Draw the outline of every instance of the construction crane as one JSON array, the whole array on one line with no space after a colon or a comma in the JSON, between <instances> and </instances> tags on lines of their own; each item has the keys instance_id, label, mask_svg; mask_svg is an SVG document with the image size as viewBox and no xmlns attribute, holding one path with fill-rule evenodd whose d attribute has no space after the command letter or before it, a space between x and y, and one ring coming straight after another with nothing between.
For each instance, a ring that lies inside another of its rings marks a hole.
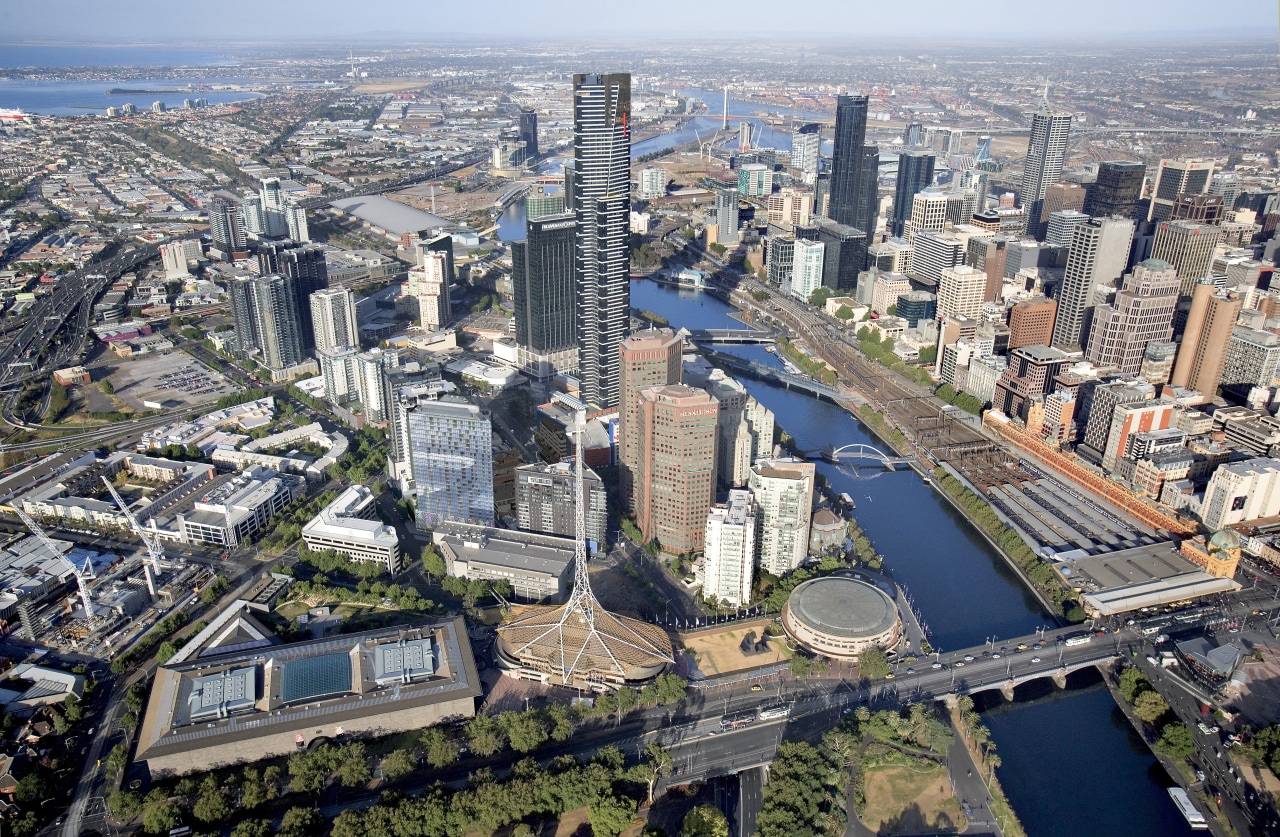
<instances>
[{"instance_id":1,"label":"construction crane","mask_svg":"<svg viewBox=\"0 0 1280 837\"><path fill-rule=\"evenodd\" d=\"M141 540L146 548L150 563L144 562L144 572L149 593L153 599L156 598L155 579L161 572L161 560L165 557L158 538L154 534L150 535L145 531L107 477L103 475L102 480L114 501L129 522L134 531Z\"/></svg>"},{"instance_id":2,"label":"construction crane","mask_svg":"<svg viewBox=\"0 0 1280 837\"><path fill-rule=\"evenodd\" d=\"M27 528L35 536L49 549L53 557L62 556L62 551L54 541L25 512L19 503L13 503L11 506ZM76 568L76 577L87 619L92 620L96 614L92 604L89 590L86 584L86 579L94 579L94 575L91 561L87 558L83 568Z\"/></svg>"}]
</instances>

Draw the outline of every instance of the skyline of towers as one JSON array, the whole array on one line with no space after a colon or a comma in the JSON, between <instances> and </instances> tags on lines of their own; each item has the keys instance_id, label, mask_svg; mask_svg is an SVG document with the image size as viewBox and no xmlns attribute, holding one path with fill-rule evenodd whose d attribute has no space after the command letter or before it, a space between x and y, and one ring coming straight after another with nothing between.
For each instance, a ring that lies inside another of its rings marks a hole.
<instances>
[{"instance_id":1,"label":"skyline of towers","mask_svg":"<svg viewBox=\"0 0 1280 837\"><path fill-rule=\"evenodd\" d=\"M1039 240L1043 238L1043 226L1040 221L1045 195L1049 186L1060 181L1065 158L1072 115L1052 107L1046 99L1042 99L1032 119L1031 131L1020 190L1020 204L1023 208L1027 231Z\"/></svg>"},{"instance_id":2,"label":"skyline of towers","mask_svg":"<svg viewBox=\"0 0 1280 837\"><path fill-rule=\"evenodd\" d=\"M574 151L571 204L577 220L575 269L578 286L578 331L579 373L583 401L603 407L617 406L619 397L619 347L629 328L629 255L631 75L627 73L573 75Z\"/></svg>"}]
</instances>

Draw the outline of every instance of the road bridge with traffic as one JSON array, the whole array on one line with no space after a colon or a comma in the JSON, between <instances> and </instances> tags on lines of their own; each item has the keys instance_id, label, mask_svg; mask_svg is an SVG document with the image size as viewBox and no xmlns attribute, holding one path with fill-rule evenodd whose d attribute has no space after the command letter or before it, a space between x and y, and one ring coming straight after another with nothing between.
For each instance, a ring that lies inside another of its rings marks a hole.
<instances>
[{"instance_id":1,"label":"road bridge with traffic","mask_svg":"<svg viewBox=\"0 0 1280 837\"><path fill-rule=\"evenodd\" d=\"M750 345L759 345L774 344L776 340L776 333L750 329L682 329L681 333L690 342L695 344Z\"/></svg>"}]
</instances>

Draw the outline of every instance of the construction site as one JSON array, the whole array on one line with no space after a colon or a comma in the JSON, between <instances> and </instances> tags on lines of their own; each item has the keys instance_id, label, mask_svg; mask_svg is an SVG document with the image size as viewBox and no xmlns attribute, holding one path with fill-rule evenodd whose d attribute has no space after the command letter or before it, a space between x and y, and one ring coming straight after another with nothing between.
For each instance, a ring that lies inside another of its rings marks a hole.
<instances>
[{"instance_id":1,"label":"construction site","mask_svg":"<svg viewBox=\"0 0 1280 837\"><path fill-rule=\"evenodd\" d=\"M68 541L51 538L17 503L12 508L31 536L16 536L0 550L0 623L31 641L108 658L123 652L165 614L187 603L213 575L206 567L187 564L184 558L167 560L159 539L141 526L110 481L104 477L104 484L145 548L128 555L82 548Z\"/></svg>"}]
</instances>

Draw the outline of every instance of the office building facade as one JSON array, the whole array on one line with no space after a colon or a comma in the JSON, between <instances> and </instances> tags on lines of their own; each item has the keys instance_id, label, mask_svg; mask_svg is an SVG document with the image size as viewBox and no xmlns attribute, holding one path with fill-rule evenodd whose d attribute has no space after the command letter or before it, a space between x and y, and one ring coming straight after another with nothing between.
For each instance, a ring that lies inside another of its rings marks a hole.
<instances>
[{"instance_id":1,"label":"office building facade","mask_svg":"<svg viewBox=\"0 0 1280 837\"><path fill-rule=\"evenodd\" d=\"M816 184L819 170L820 156L820 126L811 122L803 126L791 135L791 166L801 172L801 181L810 186Z\"/></svg>"},{"instance_id":2,"label":"office building facade","mask_svg":"<svg viewBox=\"0 0 1280 837\"><path fill-rule=\"evenodd\" d=\"M1072 115L1052 107L1047 100L1042 100L1032 119L1031 132L1024 168L1020 192L1020 205L1024 208L1028 232L1034 234L1037 239L1043 239L1043 231L1040 225L1045 196L1049 186L1060 181L1065 157Z\"/></svg>"},{"instance_id":3,"label":"office building facade","mask_svg":"<svg viewBox=\"0 0 1280 837\"><path fill-rule=\"evenodd\" d=\"M835 221L829 218L816 218L814 222L818 232L818 241L824 245L823 258L823 286L836 291L851 292L856 289L858 276L865 268L867 248L867 237L864 231Z\"/></svg>"},{"instance_id":4,"label":"office building facade","mask_svg":"<svg viewBox=\"0 0 1280 837\"><path fill-rule=\"evenodd\" d=\"M839 224L854 228L865 234L869 231L869 219L865 214L865 193L866 181L862 170L865 158L865 141L868 101L867 97L840 95L837 99L835 130L827 217Z\"/></svg>"},{"instance_id":5,"label":"office building facade","mask_svg":"<svg viewBox=\"0 0 1280 837\"><path fill-rule=\"evenodd\" d=\"M636 512L633 486L641 473L641 426L639 418L639 393L645 389L681 383L683 339L670 329L645 329L631 335L623 341L619 348L620 357L621 391L619 410L618 445L621 490L624 503L632 512Z\"/></svg>"},{"instance_id":6,"label":"office building facade","mask_svg":"<svg viewBox=\"0 0 1280 837\"><path fill-rule=\"evenodd\" d=\"M577 345L574 269L575 257L576 218L572 213L545 216L527 223L526 240L512 242L512 279L515 314L515 336L517 344L539 354L548 354Z\"/></svg>"},{"instance_id":7,"label":"office building facade","mask_svg":"<svg viewBox=\"0 0 1280 837\"><path fill-rule=\"evenodd\" d=\"M1047 345L1051 344L1057 306L1057 302L1040 295L1016 303L1009 311L1009 326L1010 332L1008 349L1012 350L1028 346Z\"/></svg>"},{"instance_id":8,"label":"office building facade","mask_svg":"<svg viewBox=\"0 0 1280 837\"><path fill-rule=\"evenodd\" d=\"M1223 387L1247 392L1251 387L1267 387L1271 385L1280 364L1280 338L1273 332L1236 325L1229 343L1221 381Z\"/></svg>"},{"instance_id":9,"label":"office building facade","mask_svg":"<svg viewBox=\"0 0 1280 837\"><path fill-rule=\"evenodd\" d=\"M915 196L933 183L934 171L936 157L926 149L912 148L899 154L897 181L895 185L894 200L889 232L891 236L902 237L905 233L906 222L912 217Z\"/></svg>"},{"instance_id":10,"label":"office building facade","mask_svg":"<svg viewBox=\"0 0 1280 837\"><path fill-rule=\"evenodd\" d=\"M1179 284L1177 274L1169 264L1152 258L1139 265L1123 279L1122 285L1113 302L1096 307L1090 333L1086 357L1097 365L1105 367L1113 366L1122 373L1136 376L1140 371L1147 344L1154 341L1169 341L1173 332L1173 316L1177 305Z\"/></svg>"},{"instance_id":11,"label":"office building facade","mask_svg":"<svg viewBox=\"0 0 1280 837\"><path fill-rule=\"evenodd\" d=\"M576 538L577 505L574 497L576 481L571 461L562 461L551 465L543 463L519 466L515 472L516 512L517 526L525 531ZM583 506L586 510L585 533L588 540L599 547L606 543L608 517L605 488L599 477L593 470L584 467L583 484Z\"/></svg>"},{"instance_id":12,"label":"office building facade","mask_svg":"<svg viewBox=\"0 0 1280 837\"><path fill-rule=\"evenodd\" d=\"M1216 395L1221 381L1229 344L1241 309L1241 299L1234 291L1219 290L1210 279L1202 279L1194 286L1191 307L1170 382L1201 394L1199 403L1210 403Z\"/></svg>"},{"instance_id":13,"label":"office building facade","mask_svg":"<svg viewBox=\"0 0 1280 837\"><path fill-rule=\"evenodd\" d=\"M801 239L793 241L791 276L790 281L791 295L807 303L814 291L823 286L825 246L822 242L809 241Z\"/></svg>"},{"instance_id":14,"label":"office building facade","mask_svg":"<svg viewBox=\"0 0 1280 837\"><path fill-rule=\"evenodd\" d=\"M1190 297L1198 280L1209 274L1214 252L1221 234L1221 227L1187 221L1165 221L1157 225L1150 257L1169 263L1174 268L1181 282L1180 296Z\"/></svg>"},{"instance_id":15,"label":"office building facade","mask_svg":"<svg viewBox=\"0 0 1280 837\"><path fill-rule=\"evenodd\" d=\"M1092 217L1108 217L1115 216L1136 220L1137 204L1141 197L1146 172L1143 163L1128 161L1102 161L1098 167L1097 178L1090 191L1085 211Z\"/></svg>"},{"instance_id":16,"label":"office building facade","mask_svg":"<svg viewBox=\"0 0 1280 837\"><path fill-rule=\"evenodd\" d=\"M728 246L736 245L738 241L739 221L739 192L732 189L717 189L715 195L716 237L718 243Z\"/></svg>"},{"instance_id":17,"label":"office building facade","mask_svg":"<svg viewBox=\"0 0 1280 837\"><path fill-rule=\"evenodd\" d=\"M1174 206L1182 194L1201 194L1207 192L1214 172L1214 161L1161 159L1152 188L1147 220L1154 222L1166 221L1172 218Z\"/></svg>"},{"instance_id":18,"label":"office building facade","mask_svg":"<svg viewBox=\"0 0 1280 837\"><path fill-rule=\"evenodd\" d=\"M1093 219L1074 228L1071 243L1067 250L1066 266L1059 295L1052 342L1056 345L1087 345L1086 327L1093 305L1095 287L1101 283L1108 283L1122 276L1127 262L1134 229L1134 222L1126 219Z\"/></svg>"},{"instance_id":19,"label":"office building facade","mask_svg":"<svg viewBox=\"0 0 1280 837\"><path fill-rule=\"evenodd\" d=\"M419 400L407 416L408 451L413 491L416 495L416 522L419 529L429 529L441 522L452 521L492 526L495 518L492 426L489 419L477 406L459 398L444 397L435 401Z\"/></svg>"},{"instance_id":20,"label":"office building facade","mask_svg":"<svg viewBox=\"0 0 1280 837\"><path fill-rule=\"evenodd\" d=\"M645 541L656 539L663 549L676 555L702 549L705 532L706 514L716 495L718 402L704 391L678 384L640 390L637 394L635 437L639 462L631 488L637 524Z\"/></svg>"}]
</instances>

